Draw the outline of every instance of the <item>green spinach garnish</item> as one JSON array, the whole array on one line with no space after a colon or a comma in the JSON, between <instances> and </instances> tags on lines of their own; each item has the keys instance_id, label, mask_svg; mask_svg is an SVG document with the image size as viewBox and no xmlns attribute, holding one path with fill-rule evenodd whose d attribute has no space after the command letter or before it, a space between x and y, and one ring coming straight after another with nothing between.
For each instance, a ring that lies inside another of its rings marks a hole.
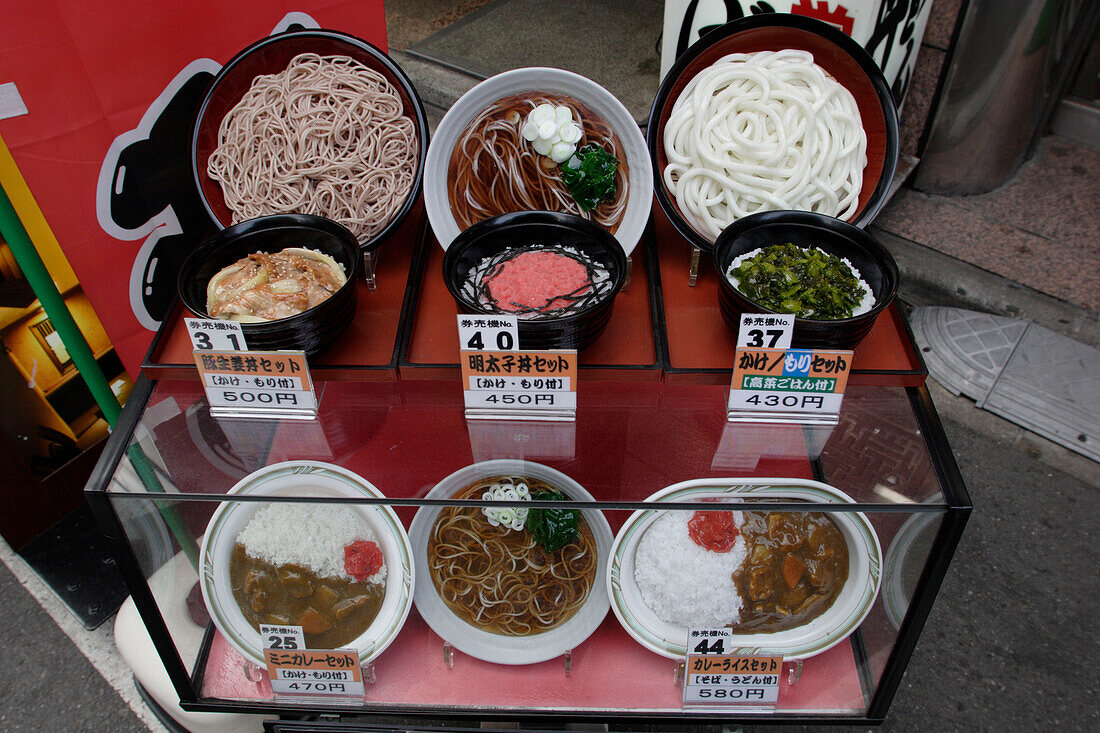
<instances>
[{"instance_id":1,"label":"green spinach garnish","mask_svg":"<svg viewBox=\"0 0 1100 733\"><path fill-rule=\"evenodd\" d=\"M817 249L803 248L790 243L765 247L760 253L729 270L728 276L736 279L735 285L745 296L759 304L779 313L793 313L796 317L823 320L832 320L850 317L863 298L864 292L852 270L838 257Z\"/></svg>"},{"instance_id":2,"label":"green spinach garnish","mask_svg":"<svg viewBox=\"0 0 1100 733\"><path fill-rule=\"evenodd\" d=\"M573 197L582 209L589 211L596 207L601 201L614 199L616 192L615 176L619 161L597 144L591 143L581 148L560 167L561 177Z\"/></svg>"},{"instance_id":3,"label":"green spinach garnish","mask_svg":"<svg viewBox=\"0 0 1100 733\"><path fill-rule=\"evenodd\" d=\"M529 512L525 527L549 554L580 538L579 537L579 525L580 513L578 509L564 509L532 507ZM543 491L532 494L531 499L537 501L568 501L567 497L559 491Z\"/></svg>"}]
</instances>

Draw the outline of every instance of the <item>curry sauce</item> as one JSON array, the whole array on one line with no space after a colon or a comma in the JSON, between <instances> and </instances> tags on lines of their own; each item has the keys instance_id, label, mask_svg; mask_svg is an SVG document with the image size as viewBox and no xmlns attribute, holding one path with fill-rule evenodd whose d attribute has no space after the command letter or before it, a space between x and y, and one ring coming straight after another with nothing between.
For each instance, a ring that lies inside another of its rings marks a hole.
<instances>
[{"instance_id":1,"label":"curry sauce","mask_svg":"<svg viewBox=\"0 0 1100 733\"><path fill-rule=\"evenodd\" d=\"M309 569L295 564L275 565L248 555L243 545L238 542L233 549L230 565L230 578L234 597L246 619L258 632L260 623L302 626L307 647L311 649L336 649L345 646L364 632L375 618L382 604L384 589L383 584L351 581L339 578L319 577Z\"/></svg>"},{"instance_id":2,"label":"curry sauce","mask_svg":"<svg viewBox=\"0 0 1100 733\"><path fill-rule=\"evenodd\" d=\"M747 548L746 560L732 578L744 602L740 612L740 621L731 626L739 633L771 633L793 628L811 621L832 606L848 578L849 557L846 541L833 521L822 512L744 511L744 525L740 529Z\"/></svg>"}]
</instances>

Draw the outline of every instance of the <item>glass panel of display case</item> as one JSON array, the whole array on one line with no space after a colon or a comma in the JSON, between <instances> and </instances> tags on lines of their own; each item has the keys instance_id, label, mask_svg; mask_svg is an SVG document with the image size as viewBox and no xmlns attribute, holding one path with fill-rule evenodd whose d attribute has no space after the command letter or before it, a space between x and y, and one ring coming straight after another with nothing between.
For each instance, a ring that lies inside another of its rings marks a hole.
<instances>
[{"instance_id":1,"label":"glass panel of display case","mask_svg":"<svg viewBox=\"0 0 1100 733\"><path fill-rule=\"evenodd\" d=\"M517 422L466 422L458 384L421 381L376 383L329 382L322 385L318 420L213 419L196 382L157 382L135 435L157 449L166 488L186 493L224 494L245 474L264 465L287 460L319 460L360 472L392 498L423 498L442 477L475 461L499 458L522 458L541 461L568 472L602 502L640 502L664 487L693 478L787 477L824 480L848 493L856 501L869 504L946 503L906 388L852 387L846 397L837 427L726 423L724 415L725 389L713 386L696 387L590 382L579 392L578 421L554 425Z\"/></svg>"},{"instance_id":2,"label":"glass panel of display case","mask_svg":"<svg viewBox=\"0 0 1100 733\"><path fill-rule=\"evenodd\" d=\"M271 466L251 474L242 485L244 499L209 500L179 496L176 501L122 495L137 477L126 458L117 469L111 500L148 582L159 615L190 674L199 710L246 704L272 709L301 707L302 701L274 695L263 662L262 640L249 624L264 622L303 625L310 648L352 647L364 662L365 710L412 714L507 710L533 714L567 710L583 714L713 716L782 714L845 717L864 716L884 671L945 510L933 505L903 511L778 511L775 503L841 501L811 481L792 480L769 487L748 480L733 488L703 479L667 493L660 505L636 512L587 506L570 477L531 463L526 478L536 491L552 483L578 501L543 508L560 516L578 508L576 531L558 550L546 552L535 505L527 498L479 499L486 491L523 482L492 465L444 482L443 495L470 497L470 501L392 507L355 501L376 494L370 483L343 469ZM688 626L716 627L734 610L746 627L733 626L738 653L784 656L777 705L766 711L682 703L683 657ZM499 508L518 508L529 503L522 530L502 526ZM725 508L703 511L677 506L678 501L722 503ZM200 576L193 568L185 532L197 541ZM366 616L342 613L370 596ZM496 605L508 607L507 614L486 613Z\"/></svg>"}]
</instances>

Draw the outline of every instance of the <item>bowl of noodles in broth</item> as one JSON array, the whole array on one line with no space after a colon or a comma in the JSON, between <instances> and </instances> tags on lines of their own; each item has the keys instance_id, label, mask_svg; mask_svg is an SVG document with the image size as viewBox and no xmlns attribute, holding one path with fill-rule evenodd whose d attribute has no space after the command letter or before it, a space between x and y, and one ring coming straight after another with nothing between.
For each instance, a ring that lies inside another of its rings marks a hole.
<instances>
[{"instance_id":1,"label":"bowl of noodles in broth","mask_svg":"<svg viewBox=\"0 0 1100 733\"><path fill-rule=\"evenodd\" d=\"M679 233L692 245L709 252L722 229L752 213L777 210L809 211L841 219L860 227L868 225L885 203L899 154L899 121L888 83L869 54L851 38L824 22L802 16L770 13L735 20L707 34L680 56L662 81L650 112L646 141L654 166L656 199Z\"/></svg>"},{"instance_id":2,"label":"bowl of noodles in broth","mask_svg":"<svg viewBox=\"0 0 1100 733\"><path fill-rule=\"evenodd\" d=\"M476 85L454 103L438 125L427 154L425 177L425 208L435 236L445 250L464 229L493 216L522 211L548 211L571 214L595 221L614 235L628 256L640 239L650 214L653 181L651 164L639 126L619 100L599 84L578 74L556 68L521 68L499 74ZM599 159L608 185L591 197L570 183L566 167L590 173L589 166ZM555 128L541 136L534 134L548 108L557 116ZM560 130L562 148L549 150L549 140L557 141Z\"/></svg>"},{"instance_id":3,"label":"bowl of noodles in broth","mask_svg":"<svg viewBox=\"0 0 1100 733\"><path fill-rule=\"evenodd\" d=\"M399 227L413 208L422 183L428 136L427 119L420 99L407 75L384 53L367 42L342 32L314 29L281 33L258 41L235 55L211 82L192 127L191 156L193 178L206 211L220 228L260 216L287 213L312 214L335 220L352 231L364 252L374 249Z\"/></svg>"},{"instance_id":4,"label":"bowl of noodles in broth","mask_svg":"<svg viewBox=\"0 0 1100 733\"><path fill-rule=\"evenodd\" d=\"M597 509L525 507L529 501L593 501L593 497L575 481L555 469L528 461L504 459L481 462L462 468L440 481L425 498L493 502L485 506L424 506L418 510L409 530L419 581L414 593L414 605L434 632L462 652L486 661L504 664L530 664L549 660L577 647L595 631L609 611L609 601L603 579L612 538L610 526Z\"/></svg>"}]
</instances>

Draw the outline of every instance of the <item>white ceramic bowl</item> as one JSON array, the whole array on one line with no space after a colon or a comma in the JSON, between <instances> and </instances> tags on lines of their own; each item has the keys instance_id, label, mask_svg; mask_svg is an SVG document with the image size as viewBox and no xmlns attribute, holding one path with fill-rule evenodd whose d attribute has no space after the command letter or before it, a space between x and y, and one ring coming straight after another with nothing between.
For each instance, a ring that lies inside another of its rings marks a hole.
<instances>
[{"instance_id":1,"label":"white ceramic bowl","mask_svg":"<svg viewBox=\"0 0 1100 733\"><path fill-rule=\"evenodd\" d=\"M247 659L260 666L265 666L261 636L247 621L233 596L229 570L230 557L238 535L254 514L265 503L224 501L211 517L200 550L200 585L205 603L215 625L229 643ZM358 512L370 527L381 550L387 571L382 605L373 622L361 635L345 646L356 649L361 664L365 664L382 652L399 633L410 610L413 591L412 555L408 537L396 514L389 506L345 504L349 511ZM317 497L384 498L383 494L365 479L339 466L315 461L290 461L271 465L246 476L229 491L229 495L261 495L295 497Z\"/></svg>"},{"instance_id":2,"label":"white ceramic bowl","mask_svg":"<svg viewBox=\"0 0 1100 733\"><path fill-rule=\"evenodd\" d=\"M525 91L563 94L572 97L603 117L612 127L622 143L627 158L629 194L626 210L615 235L628 257L640 239L651 211L653 188L652 163L638 124L618 99L596 82L572 72L554 68L533 67L512 70L489 78L472 88L453 104L442 119L430 142L425 164L424 191L426 211L435 236L445 250L461 231L451 213L447 185L447 174L451 154L460 136L470 122L491 104L502 98Z\"/></svg>"},{"instance_id":3,"label":"white ceramic bowl","mask_svg":"<svg viewBox=\"0 0 1100 733\"><path fill-rule=\"evenodd\" d=\"M879 589L882 562L881 549L876 533L862 513L837 512L830 514L847 542L849 553L849 572L847 581L831 607L818 617L796 628L772 633L734 634L731 653L743 655L777 655L789 660L804 659L821 653L844 640L858 627L872 607ZM659 508L633 512L616 536L608 569L607 584L614 612L628 633L646 648L669 658L684 658L689 628L662 621L645 603L635 580L634 564L637 545L645 531L663 512ZM839 490L820 482L792 479L706 479L682 482L662 489L645 500L656 503L692 502L714 498L735 501L747 499L827 503L853 503L851 498ZM737 509L752 509L751 505L739 505Z\"/></svg>"},{"instance_id":4,"label":"white ceramic bowl","mask_svg":"<svg viewBox=\"0 0 1100 733\"><path fill-rule=\"evenodd\" d=\"M537 663L557 657L578 646L596 630L607 614L609 602L605 585L601 581L605 574L612 538L611 530L602 513L595 509L581 509L581 514L594 534L599 561L592 587L585 603L573 616L551 630L531 636L507 636L478 629L458 617L440 598L429 576L417 584L414 600L418 611L435 633L466 654L489 662L517 665ZM578 501L595 501L581 485L561 472L541 464L522 460L500 459L481 462L462 468L443 479L424 497L430 499L447 499L469 484L486 477L504 475L522 475L543 481ZM442 506L423 506L417 511L409 530L417 567L428 567L427 547L430 530L441 510Z\"/></svg>"}]
</instances>

